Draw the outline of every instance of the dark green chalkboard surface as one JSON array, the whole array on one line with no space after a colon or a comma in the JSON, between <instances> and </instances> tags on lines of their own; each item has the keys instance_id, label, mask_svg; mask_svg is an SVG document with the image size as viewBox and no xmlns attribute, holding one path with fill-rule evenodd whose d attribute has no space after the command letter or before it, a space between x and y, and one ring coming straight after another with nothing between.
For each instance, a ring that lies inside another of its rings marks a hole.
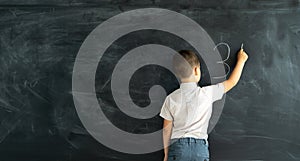
<instances>
[{"instance_id":1,"label":"dark green chalkboard surface","mask_svg":"<svg viewBox=\"0 0 300 161\"><path fill-rule=\"evenodd\" d=\"M178 1L168 0L54 0L50 1L22 0L1 0L0 5L0 161L141 161L158 161L163 159L163 151L137 155L121 153L108 148L95 140L87 131L82 124L75 109L72 94L72 74L74 62L80 47L91 31L104 21L120 13L135 9L152 7L169 9L182 14L192 19L202 26L216 43L225 42L230 46L230 56L226 62L232 70L236 61L236 54L242 42L249 57L240 81L236 87L227 94L223 111L219 120L215 127L209 135L211 160L300 160L300 24L300 2L296 0L278 0L270 1L246 0L242 1L236 0L221 1L213 0L182 0ZM130 33L113 43L108 52L113 52L116 57L107 57L103 64L97 70L95 86L98 98L102 100L104 106L103 110L113 124L125 131L133 133L149 133L160 129L162 125L162 120L158 115L150 119L141 120L130 118L121 112L115 105L109 93L110 81L110 75L101 67L105 67L109 70L118 60L120 55L125 53L129 50L143 44L154 43L165 45L177 50L184 48L189 49L190 45L181 39L165 32L149 30ZM148 88L138 88L144 81L149 86L161 84L168 94L179 87L174 77L163 68L156 66L145 66L134 74L130 83L132 99L138 105L142 107L149 104ZM207 76L209 75L205 65L202 65L202 79L198 85L207 85L211 83ZM226 49L219 47L222 57L226 59Z\"/></svg>"}]
</instances>

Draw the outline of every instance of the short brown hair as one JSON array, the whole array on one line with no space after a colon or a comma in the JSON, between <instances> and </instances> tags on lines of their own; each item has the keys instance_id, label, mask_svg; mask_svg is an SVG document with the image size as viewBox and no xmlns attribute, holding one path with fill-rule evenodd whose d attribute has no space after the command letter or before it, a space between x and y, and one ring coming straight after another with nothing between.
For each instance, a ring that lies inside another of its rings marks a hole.
<instances>
[{"instance_id":1,"label":"short brown hair","mask_svg":"<svg viewBox=\"0 0 300 161\"><path fill-rule=\"evenodd\" d=\"M189 50L181 50L177 52L180 54L175 54L173 58L173 67L177 76L181 78L188 78L192 73L192 68L195 66L200 66L200 64L199 60L197 56L193 51ZM185 59L182 59L183 58Z\"/></svg>"}]
</instances>

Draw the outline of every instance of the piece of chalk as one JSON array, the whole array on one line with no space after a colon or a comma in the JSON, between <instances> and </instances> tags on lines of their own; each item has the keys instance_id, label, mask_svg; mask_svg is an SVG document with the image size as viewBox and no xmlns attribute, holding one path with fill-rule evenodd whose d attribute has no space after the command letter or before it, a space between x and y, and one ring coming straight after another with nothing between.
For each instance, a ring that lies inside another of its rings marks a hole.
<instances>
[{"instance_id":1,"label":"piece of chalk","mask_svg":"<svg viewBox=\"0 0 300 161\"><path fill-rule=\"evenodd\" d=\"M243 49L243 42L241 45L241 49Z\"/></svg>"}]
</instances>

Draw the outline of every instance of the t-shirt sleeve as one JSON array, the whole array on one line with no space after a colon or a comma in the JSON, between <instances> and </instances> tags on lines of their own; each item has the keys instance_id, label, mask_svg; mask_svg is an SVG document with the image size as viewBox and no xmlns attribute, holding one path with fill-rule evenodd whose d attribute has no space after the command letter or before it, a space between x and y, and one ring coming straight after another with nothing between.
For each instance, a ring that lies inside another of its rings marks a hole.
<instances>
[{"instance_id":1,"label":"t-shirt sleeve","mask_svg":"<svg viewBox=\"0 0 300 161\"><path fill-rule=\"evenodd\" d=\"M204 87L204 89L205 87L207 91L208 89L208 93L211 95L212 99L213 102L219 100L223 98L221 97L223 97L225 88L223 83L221 82L213 85L212 85Z\"/></svg>"},{"instance_id":2,"label":"t-shirt sleeve","mask_svg":"<svg viewBox=\"0 0 300 161\"><path fill-rule=\"evenodd\" d=\"M168 120L173 121L173 117L169 108L170 104L169 106L169 99L167 96L163 104L160 112L160 116L165 119Z\"/></svg>"}]
</instances>

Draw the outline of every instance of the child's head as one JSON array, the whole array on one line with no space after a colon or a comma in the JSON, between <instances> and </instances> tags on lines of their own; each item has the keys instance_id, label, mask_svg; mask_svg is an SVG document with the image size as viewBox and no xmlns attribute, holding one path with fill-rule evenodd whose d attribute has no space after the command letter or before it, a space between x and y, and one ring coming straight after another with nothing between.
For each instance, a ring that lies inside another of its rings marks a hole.
<instances>
[{"instance_id":1,"label":"child's head","mask_svg":"<svg viewBox=\"0 0 300 161\"><path fill-rule=\"evenodd\" d=\"M177 76L181 79L181 82L199 82L201 74L200 68L200 64L199 60L197 56L193 51L189 50L181 50L178 52L179 54L174 55L173 60L173 67Z\"/></svg>"}]
</instances>

